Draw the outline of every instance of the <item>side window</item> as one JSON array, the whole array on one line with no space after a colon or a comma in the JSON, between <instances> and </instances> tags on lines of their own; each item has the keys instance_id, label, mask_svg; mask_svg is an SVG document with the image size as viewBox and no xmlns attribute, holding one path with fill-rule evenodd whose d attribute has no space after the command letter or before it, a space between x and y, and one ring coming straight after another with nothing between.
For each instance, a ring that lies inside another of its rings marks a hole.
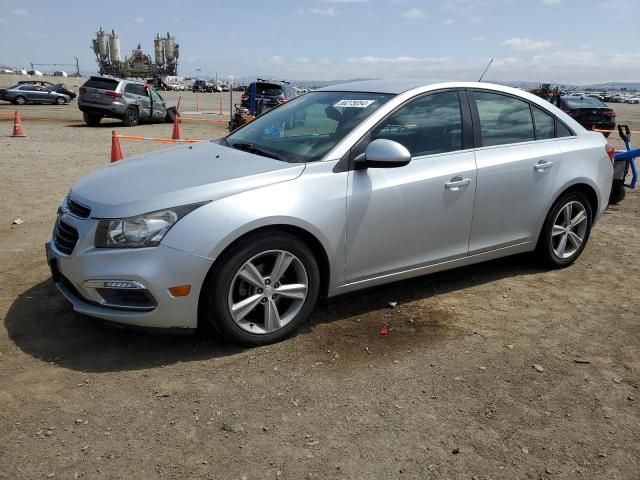
<instances>
[{"instance_id":1,"label":"side window","mask_svg":"<svg viewBox=\"0 0 640 480\"><path fill-rule=\"evenodd\" d=\"M557 137L560 138L566 137L570 137L574 136L574 134L569 128L565 126L562 122L558 121L557 124Z\"/></svg>"},{"instance_id":2,"label":"side window","mask_svg":"<svg viewBox=\"0 0 640 480\"><path fill-rule=\"evenodd\" d=\"M551 139L555 138L555 118L537 107L532 108L533 111L535 126L536 139L539 140Z\"/></svg>"},{"instance_id":3,"label":"side window","mask_svg":"<svg viewBox=\"0 0 640 480\"><path fill-rule=\"evenodd\" d=\"M462 149L462 120L459 96L458 92L443 92L423 96L402 107L385 120L372 133L372 140L381 138L392 140L402 144L408 149L413 157L444 153Z\"/></svg>"},{"instance_id":4,"label":"side window","mask_svg":"<svg viewBox=\"0 0 640 480\"><path fill-rule=\"evenodd\" d=\"M150 92L152 101L155 102L161 103L162 102L162 98L160 96L155 90L151 89L148 91Z\"/></svg>"},{"instance_id":5,"label":"side window","mask_svg":"<svg viewBox=\"0 0 640 480\"><path fill-rule=\"evenodd\" d=\"M128 84L125 86L124 93L137 94L136 89L135 90L136 85L134 84Z\"/></svg>"},{"instance_id":6,"label":"side window","mask_svg":"<svg viewBox=\"0 0 640 480\"><path fill-rule=\"evenodd\" d=\"M533 141L535 137L531 112L528 102L504 95L486 92L474 92L479 115L483 146L494 146Z\"/></svg>"}]
</instances>

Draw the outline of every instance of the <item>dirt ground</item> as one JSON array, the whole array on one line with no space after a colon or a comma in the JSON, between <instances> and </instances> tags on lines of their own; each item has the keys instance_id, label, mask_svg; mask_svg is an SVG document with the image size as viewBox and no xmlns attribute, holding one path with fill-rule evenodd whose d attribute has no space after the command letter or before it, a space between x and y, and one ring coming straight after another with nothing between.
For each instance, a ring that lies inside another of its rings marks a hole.
<instances>
[{"instance_id":1,"label":"dirt ground","mask_svg":"<svg viewBox=\"0 0 640 480\"><path fill-rule=\"evenodd\" d=\"M143 125L128 130L111 121L98 128L85 127L75 103L68 106L29 106L21 107L27 138L10 138L11 120L0 120L0 164L3 206L0 219L0 479L135 479L160 478L183 479L419 479L637 479L640 468L640 259L640 194L630 191L621 206L611 207L596 226L586 251L576 265L561 271L541 271L526 255L412 280L328 301L319 305L309 324L297 337L273 346L246 350L229 347L206 335L162 336L117 329L75 314L51 284L43 244L49 239L58 203L76 179L109 161L111 129L147 136L169 136L171 125ZM188 138L212 138L224 133L224 124L193 122L182 127ZM619 118L640 130L640 105L615 105ZM123 142L125 157L163 145ZM200 108L218 109L217 95L207 94ZM183 109L194 109L195 96L182 93ZM394 329L384 337L378 332L385 325ZM12 111L15 106L0 105L0 112Z\"/></svg>"}]
</instances>

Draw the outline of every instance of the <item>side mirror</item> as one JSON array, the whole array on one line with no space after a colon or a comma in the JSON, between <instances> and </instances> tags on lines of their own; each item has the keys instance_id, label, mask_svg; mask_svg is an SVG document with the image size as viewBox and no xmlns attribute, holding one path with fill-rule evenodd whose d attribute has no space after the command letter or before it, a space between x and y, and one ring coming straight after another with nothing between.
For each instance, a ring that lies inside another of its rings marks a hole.
<instances>
[{"instance_id":1,"label":"side mirror","mask_svg":"<svg viewBox=\"0 0 640 480\"><path fill-rule=\"evenodd\" d=\"M364 154L356 160L359 168L395 168L404 166L410 163L411 159L411 154L407 148L398 142L386 139L376 139L369 143L365 150Z\"/></svg>"}]
</instances>

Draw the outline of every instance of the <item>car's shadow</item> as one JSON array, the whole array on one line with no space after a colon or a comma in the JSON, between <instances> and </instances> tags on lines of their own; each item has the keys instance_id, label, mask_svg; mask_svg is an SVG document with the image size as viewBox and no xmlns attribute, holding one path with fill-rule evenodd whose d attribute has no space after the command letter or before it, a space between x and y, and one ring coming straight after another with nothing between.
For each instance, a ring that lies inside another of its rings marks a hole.
<instances>
[{"instance_id":1,"label":"car's shadow","mask_svg":"<svg viewBox=\"0 0 640 480\"><path fill-rule=\"evenodd\" d=\"M11 340L24 352L40 360L53 363L77 371L96 372L146 369L181 362L196 361L237 354L244 349L227 345L208 332L199 332L193 335L162 335L118 328L74 313L49 279L30 288L18 296L8 310L5 320L5 327ZM311 320L302 330L301 335L309 334L318 324L334 322L382 308L390 302L405 304L420 299L424 299L509 277L538 272L529 256L523 255L422 277L322 301L316 308Z\"/></svg>"}]
</instances>

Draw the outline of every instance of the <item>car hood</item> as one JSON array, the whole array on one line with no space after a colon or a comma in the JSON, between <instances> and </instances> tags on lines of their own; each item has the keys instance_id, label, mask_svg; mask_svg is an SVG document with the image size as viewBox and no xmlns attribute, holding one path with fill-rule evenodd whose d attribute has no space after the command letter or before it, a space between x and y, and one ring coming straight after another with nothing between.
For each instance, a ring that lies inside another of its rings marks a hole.
<instances>
[{"instance_id":1,"label":"car hood","mask_svg":"<svg viewBox=\"0 0 640 480\"><path fill-rule=\"evenodd\" d=\"M96 218L116 218L127 217L171 207L206 201L212 201L245 191L276 183L292 180L299 176L305 168L305 164L293 164L225 147L212 142L202 142L188 146L183 146L145 154L111 164L84 177L74 184L70 193L72 199L91 208L91 217Z\"/></svg>"}]
</instances>

